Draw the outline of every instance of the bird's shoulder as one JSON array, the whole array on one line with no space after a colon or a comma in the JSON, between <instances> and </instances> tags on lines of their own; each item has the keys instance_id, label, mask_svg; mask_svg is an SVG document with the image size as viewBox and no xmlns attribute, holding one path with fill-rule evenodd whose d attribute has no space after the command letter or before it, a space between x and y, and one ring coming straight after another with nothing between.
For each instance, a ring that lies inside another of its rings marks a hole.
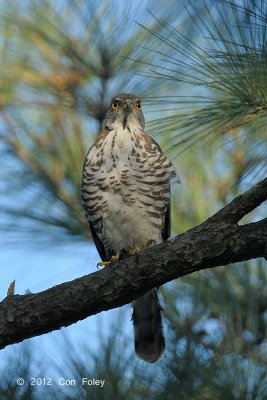
<instances>
[{"instance_id":1,"label":"bird's shoulder","mask_svg":"<svg viewBox=\"0 0 267 400\"><path fill-rule=\"evenodd\" d=\"M152 146L155 145L157 149L160 153L163 153L161 148L160 146L155 139L153 139L150 135L146 134L147 138L147 142Z\"/></svg>"},{"instance_id":2,"label":"bird's shoulder","mask_svg":"<svg viewBox=\"0 0 267 400\"><path fill-rule=\"evenodd\" d=\"M110 130L106 128L104 128L97 137L95 141L90 147L85 156L85 158L83 168L84 169L89 162L92 157L102 144L104 139L105 139L108 134Z\"/></svg>"},{"instance_id":3,"label":"bird's shoulder","mask_svg":"<svg viewBox=\"0 0 267 400\"><path fill-rule=\"evenodd\" d=\"M156 141L156 140L151 137L146 131L143 131L141 134L140 139L141 139L145 142L145 146L146 150L151 151L155 150L155 146L157 151L158 150L161 154L163 153L160 146Z\"/></svg>"},{"instance_id":4,"label":"bird's shoulder","mask_svg":"<svg viewBox=\"0 0 267 400\"><path fill-rule=\"evenodd\" d=\"M98 148L102 142L106 137L110 131L111 130L105 127L98 135L95 141L89 149L87 154L94 148Z\"/></svg>"}]
</instances>

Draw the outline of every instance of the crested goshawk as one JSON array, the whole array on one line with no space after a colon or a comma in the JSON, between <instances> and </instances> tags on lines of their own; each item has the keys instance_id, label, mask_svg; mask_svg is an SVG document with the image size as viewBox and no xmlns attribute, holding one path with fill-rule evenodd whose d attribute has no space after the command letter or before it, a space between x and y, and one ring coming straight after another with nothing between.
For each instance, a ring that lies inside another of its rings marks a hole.
<instances>
[{"instance_id":1,"label":"crested goshawk","mask_svg":"<svg viewBox=\"0 0 267 400\"><path fill-rule=\"evenodd\" d=\"M159 146L145 131L145 122L140 99L134 95L122 93L114 97L105 118L103 131L89 150L85 159L81 191L83 205L86 217L89 223L94 241L101 258L105 262L118 259L123 251L129 254L142 251L152 244L159 244L170 236L170 179L176 175L173 165L163 154ZM144 295L132 302L135 345L136 352L139 357L148 362L156 362L166 347L162 327L161 310L156 288L149 291Z\"/></svg>"}]
</instances>

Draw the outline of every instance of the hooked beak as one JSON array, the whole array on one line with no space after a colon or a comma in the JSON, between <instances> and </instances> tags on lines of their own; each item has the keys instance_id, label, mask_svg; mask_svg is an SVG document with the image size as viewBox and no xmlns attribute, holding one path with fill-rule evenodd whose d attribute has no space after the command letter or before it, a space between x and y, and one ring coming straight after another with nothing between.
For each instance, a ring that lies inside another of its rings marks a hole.
<instances>
[{"instance_id":1,"label":"hooked beak","mask_svg":"<svg viewBox=\"0 0 267 400\"><path fill-rule=\"evenodd\" d=\"M131 111L133 108L132 101L130 99L126 99L123 106L123 110L127 111Z\"/></svg>"}]
</instances>

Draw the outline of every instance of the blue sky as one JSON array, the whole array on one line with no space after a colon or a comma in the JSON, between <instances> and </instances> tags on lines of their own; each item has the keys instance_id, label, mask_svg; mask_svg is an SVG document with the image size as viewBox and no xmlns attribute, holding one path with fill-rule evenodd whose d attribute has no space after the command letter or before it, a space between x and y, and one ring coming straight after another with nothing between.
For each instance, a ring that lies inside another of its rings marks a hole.
<instances>
[{"instance_id":1,"label":"blue sky","mask_svg":"<svg viewBox=\"0 0 267 400\"><path fill-rule=\"evenodd\" d=\"M24 294L27 289L35 293L95 271L99 257L94 245L90 242L71 240L60 243L42 243L35 240L32 247L30 234L24 239L22 230L17 236L20 240L17 244L15 236L10 242L5 240L5 234L0 241L1 248L0 255L0 300L5 297L11 281L16 280L15 294ZM112 310L100 315L91 317L62 330L74 341L82 341L90 332L90 345L97 348L99 320L104 326L115 320L120 310ZM153 3L153 10L158 16L167 10L161 7L167 3L161 0L155 4L151 1L138 1L126 6L124 4L118 7L115 1L114 22L126 18L125 8L129 9L129 29L125 34L125 41L137 19L141 23L147 20L148 16L147 10ZM61 330L24 341L28 343L32 343L37 351L37 358L53 353L60 363L60 356L57 342L62 340ZM12 161L12 156L5 158L6 166L2 166L0 181L0 188L6 192L4 184L9 175L4 172L21 167ZM12 193L5 193L0 200L0 206L4 204L19 204L24 201L18 188ZM1 351L1 363L5 362L6 357L19 349L24 344L20 342ZM126 313L125 324L121 324L128 333L132 335L132 328L130 320L131 313L130 306L125 306ZM10 223L11 233L16 232L16 227ZM57 6L60 10L62 2L58 2ZM77 28L77 24L73 24L73 29ZM1 219L0 224L6 222ZM27 225L27 220L22 222Z\"/></svg>"},{"instance_id":2,"label":"blue sky","mask_svg":"<svg viewBox=\"0 0 267 400\"><path fill-rule=\"evenodd\" d=\"M96 265L99 260L97 252L93 244L90 241L81 243L77 242L51 246L46 249L43 245L39 247L36 245L30 249L29 245L24 248L20 244L15 250L14 246L6 246L0 253L1 276L0 299L4 298L9 285L15 278L16 282L15 294L24 294L27 288L34 293L39 292L48 288L90 273L96 271ZM119 309L104 312L57 331L26 340L25 343L31 343L36 351L36 357L42 359L48 355L59 365L63 362L62 358L65 354L60 354L59 347L59 343L63 342L62 331L74 343L86 342L86 338L90 336L90 345L92 350L97 347L98 339L99 335L98 330L100 323L109 332L108 325L118 317ZM1 351L1 361L0 365L5 362L7 356L18 350L24 344L20 343L7 347ZM131 334L131 326L130 317L131 315L130 306L125 306L126 314L124 328Z\"/></svg>"}]
</instances>

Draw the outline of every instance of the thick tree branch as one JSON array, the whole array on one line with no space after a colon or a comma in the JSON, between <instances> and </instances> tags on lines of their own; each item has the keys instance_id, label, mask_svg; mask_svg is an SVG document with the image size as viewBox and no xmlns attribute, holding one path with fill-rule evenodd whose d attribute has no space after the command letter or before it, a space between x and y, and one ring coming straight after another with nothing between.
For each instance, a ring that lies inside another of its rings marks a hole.
<instances>
[{"instance_id":1,"label":"thick tree branch","mask_svg":"<svg viewBox=\"0 0 267 400\"><path fill-rule=\"evenodd\" d=\"M252 211L263 202L266 200L267 184L267 178L255 185L252 189L237 197L232 201L225 207L219 211L211 218L215 220L223 219L230 222L235 223L239 222L245 215Z\"/></svg>"},{"instance_id":2,"label":"thick tree branch","mask_svg":"<svg viewBox=\"0 0 267 400\"><path fill-rule=\"evenodd\" d=\"M126 304L144 293L149 289L198 270L242 261L267 256L267 218L257 222L239 226L237 222L245 215L254 209L267 199L267 179L265 179L244 194L236 198L229 204L203 223L178 236L173 239L149 249L137 258L133 256L121 261L115 266L109 266L100 271L49 289L40 293L8 297L0 303L0 349L10 344L66 326L85 318L91 315Z\"/></svg>"}]
</instances>

